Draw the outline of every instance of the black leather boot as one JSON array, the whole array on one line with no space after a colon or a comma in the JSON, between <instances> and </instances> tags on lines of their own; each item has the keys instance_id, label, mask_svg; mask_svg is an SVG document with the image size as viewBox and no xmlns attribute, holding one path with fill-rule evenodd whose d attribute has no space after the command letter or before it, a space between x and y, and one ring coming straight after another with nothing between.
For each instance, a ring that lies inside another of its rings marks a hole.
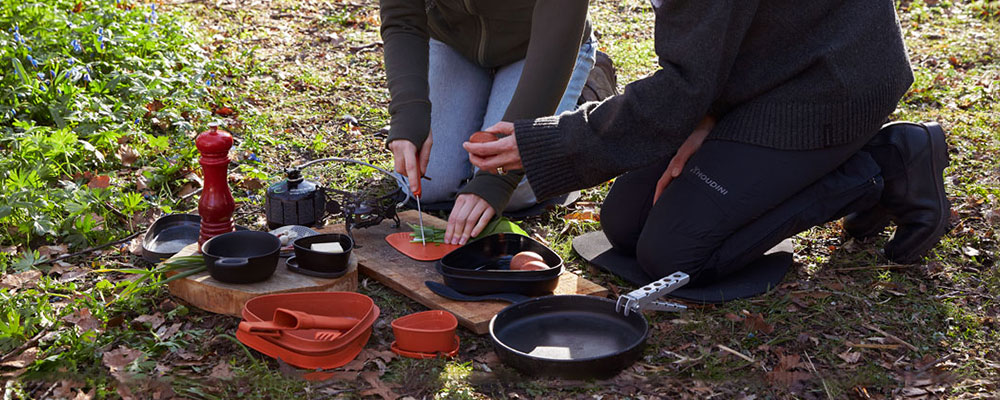
<instances>
[{"instance_id":1,"label":"black leather boot","mask_svg":"<svg viewBox=\"0 0 1000 400\"><path fill-rule=\"evenodd\" d=\"M854 238L862 238L880 233L891 219L897 226L897 230L885 247L885 255L895 263L913 263L936 244L949 227L950 207L944 188L943 171L949 162L944 132L939 124L932 122L924 123L896 122L885 125L876 136L862 150L869 152L882 169L885 186L879 204L871 209L849 215L844 220L845 230Z\"/></svg>"}]
</instances>

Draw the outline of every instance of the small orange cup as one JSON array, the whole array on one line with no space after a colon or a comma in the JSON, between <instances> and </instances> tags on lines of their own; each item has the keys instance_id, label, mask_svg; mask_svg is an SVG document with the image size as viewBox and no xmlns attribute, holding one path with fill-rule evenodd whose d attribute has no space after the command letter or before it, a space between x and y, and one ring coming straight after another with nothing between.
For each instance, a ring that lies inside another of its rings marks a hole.
<instances>
[{"instance_id":1,"label":"small orange cup","mask_svg":"<svg viewBox=\"0 0 1000 400\"><path fill-rule=\"evenodd\" d=\"M457 327L457 318L449 312L438 310L430 310L404 316L396 319L391 324L396 340L395 344L399 349L410 352L433 354L439 352L448 352L453 350L455 346L455 331Z\"/></svg>"}]
</instances>

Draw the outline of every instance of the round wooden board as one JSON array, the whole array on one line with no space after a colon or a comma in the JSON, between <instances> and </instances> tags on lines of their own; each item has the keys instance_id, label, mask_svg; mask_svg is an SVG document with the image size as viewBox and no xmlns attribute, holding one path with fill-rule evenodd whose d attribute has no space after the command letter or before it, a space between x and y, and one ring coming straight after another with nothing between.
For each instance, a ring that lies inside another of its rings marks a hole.
<instances>
[{"instance_id":1,"label":"round wooden board","mask_svg":"<svg viewBox=\"0 0 1000 400\"><path fill-rule=\"evenodd\" d=\"M308 276L289 271L285 266L285 259L281 258L274 274L268 280L252 284L231 284L220 282L212 278L207 271L167 283L170 293L201 309L215 313L226 314L240 317L244 305L247 300L262 295L292 292L319 291L357 291L358 258L352 252L346 274L337 279L327 279ZM178 253L174 257L193 255L197 249L197 244L192 244Z\"/></svg>"}]
</instances>

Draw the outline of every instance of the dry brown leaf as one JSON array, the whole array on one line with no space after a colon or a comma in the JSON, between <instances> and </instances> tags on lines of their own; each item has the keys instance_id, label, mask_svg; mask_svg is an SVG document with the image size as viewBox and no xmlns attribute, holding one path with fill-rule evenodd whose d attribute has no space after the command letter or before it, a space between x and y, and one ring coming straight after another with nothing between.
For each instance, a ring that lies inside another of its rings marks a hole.
<instances>
[{"instance_id":1,"label":"dry brown leaf","mask_svg":"<svg viewBox=\"0 0 1000 400\"><path fill-rule=\"evenodd\" d=\"M569 220L573 220L589 222L595 222L600 221L600 217L598 213L593 211L587 210L585 211L578 211L567 214L562 218Z\"/></svg>"},{"instance_id":2,"label":"dry brown leaf","mask_svg":"<svg viewBox=\"0 0 1000 400\"><path fill-rule=\"evenodd\" d=\"M37 249L40 255L45 256L51 259L59 256L60 255L68 253L68 246L63 244L61 245L53 245L41 246Z\"/></svg>"},{"instance_id":3,"label":"dry brown leaf","mask_svg":"<svg viewBox=\"0 0 1000 400\"><path fill-rule=\"evenodd\" d=\"M15 357L0 364L0 366L15 368L24 368L31 365L36 361L39 350L36 346L23 351L22 353Z\"/></svg>"},{"instance_id":4,"label":"dry brown leaf","mask_svg":"<svg viewBox=\"0 0 1000 400\"><path fill-rule=\"evenodd\" d=\"M787 389L792 392L800 392L804 387L804 383L811 378L811 374L803 371L785 371L773 370L775 371L768 372L766 376L767 380L771 385Z\"/></svg>"},{"instance_id":5,"label":"dry brown leaf","mask_svg":"<svg viewBox=\"0 0 1000 400\"><path fill-rule=\"evenodd\" d=\"M258 178L247 178L242 180L241 184L243 188L253 191L259 190L265 186L264 182Z\"/></svg>"},{"instance_id":6,"label":"dry brown leaf","mask_svg":"<svg viewBox=\"0 0 1000 400\"><path fill-rule=\"evenodd\" d=\"M93 317L90 310L86 308L81 308L63 317L62 321L67 322L80 328L82 332L93 330L101 333L100 322Z\"/></svg>"},{"instance_id":7,"label":"dry brown leaf","mask_svg":"<svg viewBox=\"0 0 1000 400\"><path fill-rule=\"evenodd\" d=\"M161 339L168 339L172 337L179 331L183 324L183 323L179 322L172 325L168 326L164 324L161 328L156 331L156 335Z\"/></svg>"},{"instance_id":8,"label":"dry brown leaf","mask_svg":"<svg viewBox=\"0 0 1000 400\"><path fill-rule=\"evenodd\" d=\"M744 320L744 324L745 328L749 331L753 331L768 334L772 333L774 330L773 326L765 322L763 316L760 314L754 314L750 313Z\"/></svg>"},{"instance_id":9,"label":"dry brown leaf","mask_svg":"<svg viewBox=\"0 0 1000 400\"><path fill-rule=\"evenodd\" d=\"M17 252L18 247L16 246L7 246L5 247L0 247L0 254L16 254Z\"/></svg>"},{"instance_id":10,"label":"dry brown leaf","mask_svg":"<svg viewBox=\"0 0 1000 400\"><path fill-rule=\"evenodd\" d=\"M83 387L84 383L77 381L63 380L59 381L52 393L55 398L64 399L73 399L78 397L76 393L74 393L74 389L79 389Z\"/></svg>"},{"instance_id":11,"label":"dry brown leaf","mask_svg":"<svg viewBox=\"0 0 1000 400\"><path fill-rule=\"evenodd\" d=\"M143 356L142 352L138 350L134 350L125 346L119 346L116 350L105 352L102 357L103 364L109 368L110 373L120 382L127 380L128 376L125 370L128 365ZM120 389L125 385L119 385Z\"/></svg>"},{"instance_id":12,"label":"dry brown leaf","mask_svg":"<svg viewBox=\"0 0 1000 400\"><path fill-rule=\"evenodd\" d=\"M150 330L154 330L158 328L165 320L161 314L157 312L151 315L148 314L139 316L133 320L133 326L138 323L139 324L150 323Z\"/></svg>"},{"instance_id":13,"label":"dry brown leaf","mask_svg":"<svg viewBox=\"0 0 1000 400\"><path fill-rule=\"evenodd\" d=\"M131 147L126 145L122 145L118 150L117 155L123 166L131 166L138 160L139 154L136 150Z\"/></svg>"},{"instance_id":14,"label":"dry brown leaf","mask_svg":"<svg viewBox=\"0 0 1000 400\"><path fill-rule=\"evenodd\" d=\"M384 383L379 377L379 372L373 371L366 371L361 373L362 379L366 381L373 388L362 391L361 394L364 396L378 395L385 400L394 400L402 396L400 396L391 390L395 385Z\"/></svg>"},{"instance_id":15,"label":"dry brown leaf","mask_svg":"<svg viewBox=\"0 0 1000 400\"><path fill-rule=\"evenodd\" d=\"M0 286L1 286L13 289L18 289L23 287L30 288L35 286L38 279L42 275L40 271L36 270L30 270L14 274L10 274L3 276L2 280L0 280Z\"/></svg>"},{"instance_id":16,"label":"dry brown leaf","mask_svg":"<svg viewBox=\"0 0 1000 400\"><path fill-rule=\"evenodd\" d=\"M228 380L234 377L234 374L229 366L227 361L222 361L217 365L213 368L209 376L217 379L224 380Z\"/></svg>"},{"instance_id":17,"label":"dry brown leaf","mask_svg":"<svg viewBox=\"0 0 1000 400\"><path fill-rule=\"evenodd\" d=\"M741 321L744 319L743 318L733 313L725 313L724 318L730 321L737 322Z\"/></svg>"},{"instance_id":18,"label":"dry brown leaf","mask_svg":"<svg viewBox=\"0 0 1000 400\"><path fill-rule=\"evenodd\" d=\"M778 364L775 366L774 370L780 370L785 371L794 369L799 368L805 368L801 361L801 357L793 354L794 355L780 355Z\"/></svg>"},{"instance_id":19,"label":"dry brown leaf","mask_svg":"<svg viewBox=\"0 0 1000 400\"><path fill-rule=\"evenodd\" d=\"M195 184L191 182L186 182L177 193L176 196L181 197L183 197L191 193L195 192L198 188Z\"/></svg>"},{"instance_id":20,"label":"dry brown leaf","mask_svg":"<svg viewBox=\"0 0 1000 400\"><path fill-rule=\"evenodd\" d=\"M837 354L837 356L849 364L853 364L858 362L860 360L861 354L860 352L853 352L849 349L841 353Z\"/></svg>"},{"instance_id":21,"label":"dry brown leaf","mask_svg":"<svg viewBox=\"0 0 1000 400\"><path fill-rule=\"evenodd\" d=\"M73 400L91 400L94 398L96 389L92 389L89 391L85 392L81 390L81 391L77 392L76 397L73 398Z\"/></svg>"},{"instance_id":22,"label":"dry brown leaf","mask_svg":"<svg viewBox=\"0 0 1000 400\"><path fill-rule=\"evenodd\" d=\"M97 175L90 179L87 185L90 189L107 188L110 186L110 176L106 175Z\"/></svg>"},{"instance_id":23,"label":"dry brown leaf","mask_svg":"<svg viewBox=\"0 0 1000 400\"><path fill-rule=\"evenodd\" d=\"M154 100L154 101L147 104L146 107L148 111L152 112L156 112L164 108L164 104L159 100Z\"/></svg>"}]
</instances>

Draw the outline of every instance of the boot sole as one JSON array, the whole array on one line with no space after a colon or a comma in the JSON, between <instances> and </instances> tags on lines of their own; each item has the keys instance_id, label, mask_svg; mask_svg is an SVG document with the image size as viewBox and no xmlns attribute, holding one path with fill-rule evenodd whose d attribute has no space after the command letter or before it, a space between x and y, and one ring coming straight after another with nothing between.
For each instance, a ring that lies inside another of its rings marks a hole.
<instances>
[{"instance_id":1,"label":"boot sole","mask_svg":"<svg viewBox=\"0 0 1000 400\"><path fill-rule=\"evenodd\" d=\"M935 173L935 185L940 197L940 215L938 223L933 233L917 245L911 251L889 258L896 263L905 264L916 262L928 251L934 247L949 228L950 212L950 203L944 190L943 171L949 163L949 158L944 131L939 124L932 122L921 124L930 137L932 156L932 167Z\"/></svg>"}]
</instances>

